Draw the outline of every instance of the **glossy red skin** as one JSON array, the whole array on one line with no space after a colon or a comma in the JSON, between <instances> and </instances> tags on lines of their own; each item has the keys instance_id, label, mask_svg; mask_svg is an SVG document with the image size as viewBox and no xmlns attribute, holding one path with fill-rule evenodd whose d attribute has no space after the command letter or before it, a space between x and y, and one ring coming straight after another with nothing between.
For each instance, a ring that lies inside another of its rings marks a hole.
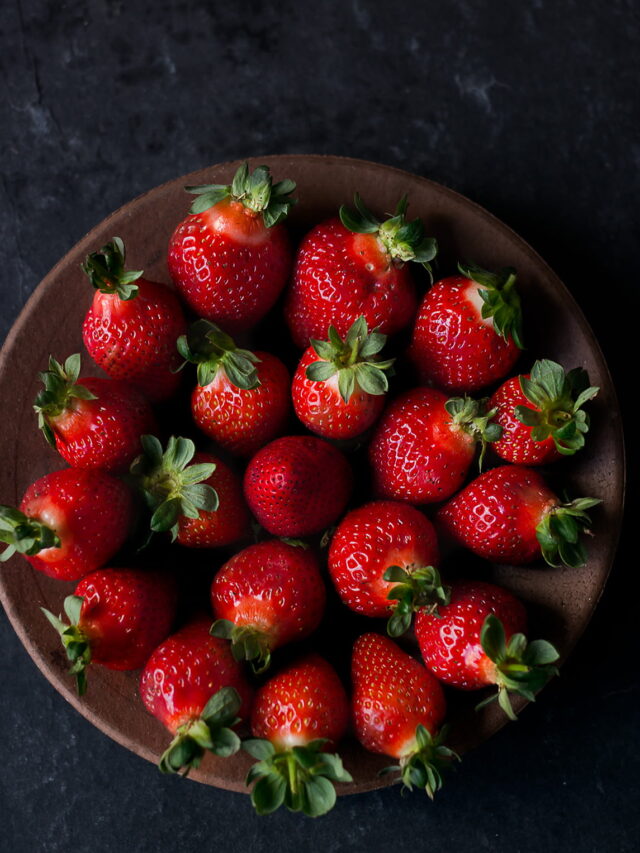
<instances>
[{"instance_id":1,"label":"glossy red skin","mask_svg":"<svg viewBox=\"0 0 640 853\"><path fill-rule=\"evenodd\" d=\"M200 511L198 519L188 518L184 516L179 519L177 541L181 545L193 548L205 548L226 546L241 540L249 533L250 517L243 495L241 479L225 463L211 454L199 452L194 455L192 464L214 463L216 468L212 476L203 482L217 490L219 501L218 509L213 512Z\"/></svg>"},{"instance_id":2,"label":"glossy red skin","mask_svg":"<svg viewBox=\"0 0 640 853\"><path fill-rule=\"evenodd\" d=\"M116 472L125 472L135 457L141 453L140 436L156 432L156 421L149 403L138 390L122 381L90 377L78 379L78 383L93 393L98 399L89 400L71 398L68 409L56 416L47 418L55 435L56 449L69 465L78 468L96 468Z\"/></svg>"},{"instance_id":3,"label":"glossy red skin","mask_svg":"<svg viewBox=\"0 0 640 853\"><path fill-rule=\"evenodd\" d=\"M233 334L250 329L257 324L273 305L287 282L292 262L290 245L285 226L281 224L266 229L262 215L253 213L238 202L226 199L200 214L189 215L179 224L169 241L168 265L171 276L181 296L195 313L218 324L228 333Z\"/></svg>"},{"instance_id":4,"label":"glossy red skin","mask_svg":"<svg viewBox=\"0 0 640 853\"><path fill-rule=\"evenodd\" d=\"M450 605L438 607L439 617L434 616L423 610L417 613L415 621L415 632L425 664L440 681L462 690L474 690L497 682L495 665L483 651L480 641L480 633L486 617L492 613L503 623L507 641L516 633L526 633L526 612L522 603L509 592L492 584L476 581L462 581L452 585Z\"/></svg>"},{"instance_id":5,"label":"glossy red skin","mask_svg":"<svg viewBox=\"0 0 640 853\"><path fill-rule=\"evenodd\" d=\"M268 353L259 351L254 354L262 360L255 365L261 385L251 390L239 389L228 380L225 370L219 370L213 381L207 386L196 386L192 394L191 407L194 420L199 429L234 455L250 456L286 429L290 406L290 378L288 370L279 359Z\"/></svg>"},{"instance_id":6,"label":"glossy red skin","mask_svg":"<svg viewBox=\"0 0 640 853\"><path fill-rule=\"evenodd\" d=\"M389 638L373 633L368 633L359 637L353 648L352 667L353 694L352 699L354 728L357 738L367 750L399 759L416 751L417 746L415 736L417 725L423 725L433 736L437 733L446 715L446 703L443 691L437 679L421 664L403 651Z\"/></svg>"},{"instance_id":7,"label":"glossy red skin","mask_svg":"<svg viewBox=\"0 0 640 853\"><path fill-rule=\"evenodd\" d=\"M236 688L242 703L238 716L243 720L248 720L251 708L253 692L244 674L242 665L233 658L229 642L209 635L211 620L203 617L188 624L159 645L150 657L142 673L140 684L141 698L147 710L161 722L174 735L180 726L198 719L210 698L225 686Z\"/></svg>"},{"instance_id":8,"label":"glossy red skin","mask_svg":"<svg viewBox=\"0 0 640 853\"><path fill-rule=\"evenodd\" d=\"M374 490L377 496L421 504L441 501L453 494L463 483L475 454L475 441L469 434L453 425L451 417L444 407L449 398L439 390L423 387L403 393L387 407L376 428L369 449L369 457L373 472Z\"/></svg>"},{"instance_id":9,"label":"glossy red skin","mask_svg":"<svg viewBox=\"0 0 640 853\"><path fill-rule=\"evenodd\" d=\"M489 407L498 409L493 421L501 426L503 431L501 439L490 446L504 460L516 464L533 466L546 464L559 460L561 456L551 436L540 442L534 441L531 437L532 428L520 422L515 415L515 406L524 406L539 413L540 409L528 400L522 391L519 377L513 377L501 385L490 399Z\"/></svg>"},{"instance_id":10,"label":"glossy red skin","mask_svg":"<svg viewBox=\"0 0 640 853\"><path fill-rule=\"evenodd\" d=\"M407 569L437 565L439 558L438 545L434 527L422 513L410 505L388 501L377 501L360 507L348 513L340 523L332 539L329 554L329 571L334 584L344 604L354 611L372 617L389 617L391 603L387 597L388 592L397 584L383 580L384 571L394 564Z\"/></svg>"},{"instance_id":11,"label":"glossy red skin","mask_svg":"<svg viewBox=\"0 0 640 853\"><path fill-rule=\"evenodd\" d=\"M418 312L409 354L422 380L451 393L473 393L501 379L511 370L518 358L520 351L511 338L506 341L494 331L492 322L483 321L478 307L468 299L469 291L477 294L480 285L460 275L446 278L434 284L424 298Z\"/></svg>"},{"instance_id":12,"label":"glossy red skin","mask_svg":"<svg viewBox=\"0 0 640 853\"><path fill-rule=\"evenodd\" d=\"M143 667L153 650L169 633L175 617L177 594L176 583L173 576L163 573L129 569L108 568L96 571L83 578L77 586L74 594L83 598L78 626L89 642L91 649L91 663L101 665L114 670L131 670Z\"/></svg>"},{"instance_id":13,"label":"glossy red skin","mask_svg":"<svg viewBox=\"0 0 640 853\"><path fill-rule=\"evenodd\" d=\"M230 559L215 576L211 589L211 603L215 618L229 620L236 625L254 628L268 638L270 650L287 643L304 638L317 629L324 612L326 594L316 555L311 550L286 544L278 539L249 546Z\"/></svg>"},{"instance_id":14,"label":"glossy red skin","mask_svg":"<svg viewBox=\"0 0 640 853\"><path fill-rule=\"evenodd\" d=\"M45 475L27 489L19 507L20 511L45 523L57 533L61 542L60 547L46 549L34 556L26 557L33 567L51 577L61 580L76 580L105 564L123 545L131 529L134 515L134 502L130 489L121 481L103 471L68 468Z\"/></svg>"},{"instance_id":15,"label":"glossy red skin","mask_svg":"<svg viewBox=\"0 0 640 853\"><path fill-rule=\"evenodd\" d=\"M310 338L326 340L330 324L334 325L343 337L355 320L364 315L370 329L378 327L379 331L388 335L396 333L411 323L417 308L414 282L407 265L396 266L382 249L377 236L356 234L346 229L338 219L334 218L318 225L307 234L300 245L296 258L293 275L285 306L285 316L295 344L301 348L307 348Z\"/></svg>"},{"instance_id":16,"label":"glossy red skin","mask_svg":"<svg viewBox=\"0 0 640 853\"><path fill-rule=\"evenodd\" d=\"M251 729L254 737L268 739L280 752L295 746L304 746L317 738L326 738L330 742L323 748L330 751L344 735L349 721L349 703L342 683L331 666L317 654L310 654L279 672L257 691L251 718Z\"/></svg>"},{"instance_id":17,"label":"glossy red skin","mask_svg":"<svg viewBox=\"0 0 640 853\"><path fill-rule=\"evenodd\" d=\"M171 372L180 366L180 359L176 346L177 338L186 332L186 323L181 306L174 292L165 285L140 278L135 282L138 287L138 294L130 300L123 300L116 294L95 293L92 305L85 317L83 325L83 340L89 355L112 379L124 380L135 386L148 399L154 402L166 399L174 393L181 380L181 374Z\"/></svg>"},{"instance_id":18,"label":"glossy red skin","mask_svg":"<svg viewBox=\"0 0 640 853\"><path fill-rule=\"evenodd\" d=\"M292 386L292 399L295 412L300 421L311 431L326 438L337 439L349 439L362 434L376 421L384 408L385 396L368 394L358 386L346 404L339 392L337 374L325 381L313 381L306 378L306 368L314 362L322 361L310 346L305 352L294 375Z\"/></svg>"},{"instance_id":19,"label":"glossy red skin","mask_svg":"<svg viewBox=\"0 0 640 853\"><path fill-rule=\"evenodd\" d=\"M257 453L250 462L245 472L244 485L245 498L252 512L263 527L274 536L296 537L310 535L323 531L341 515L349 498L352 486L352 471L343 454L333 446L319 438L308 436L288 436L273 441Z\"/></svg>"},{"instance_id":20,"label":"glossy red skin","mask_svg":"<svg viewBox=\"0 0 640 853\"><path fill-rule=\"evenodd\" d=\"M560 503L557 496L549 489L541 476L533 470L514 465L495 468L480 475L440 509L437 515L438 522L448 535L479 556L494 562L516 565L527 564L541 557L541 548L536 537L536 527L547 513Z\"/></svg>"}]
</instances>

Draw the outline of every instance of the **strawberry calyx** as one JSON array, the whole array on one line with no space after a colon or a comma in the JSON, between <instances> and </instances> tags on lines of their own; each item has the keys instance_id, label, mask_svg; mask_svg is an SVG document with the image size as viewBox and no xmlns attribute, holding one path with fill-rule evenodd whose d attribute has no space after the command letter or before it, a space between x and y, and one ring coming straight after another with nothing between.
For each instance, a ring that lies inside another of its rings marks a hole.
<instances>
[{"instance_id":1,"label":"strawberry calyx","mask_svg":"<svg viewBox=\"0 0 640 853\"><path fill-rule=\"evenodd\" d=\"M152 532L171 532L172 542L177 538L180 517L197 519L201 511L212 512L217 510L219 503L218 496L214 488L204 482L211 477L216 467L215 463L205 463L189 464L195 453L195 445L190 439L171 436L165 452L156 436L144 435L141 439L143 453L135 459L131 466L130 472L143 494L148 506L152 511L150 526Z\"/></svg>"},{"instance_id":2,"label":"strawberry calyx","mask_svg":"<svg viewBox=\"0 0 640 853\"><path fill-rule=\"evenodd\" d=\"M414 611L423 610L438 617L438 605L447 606L450 601L450 587L443 585L439 572L433 565L408 570L394 564L386 569L383 575L385 581L398 583L387 594L387 599L396 601L392 614L387 623L387 631L390 637L399 637L409 629Z\"/></svg>"},{"instance_id":3,"label":"strawberry calyx","mask_svg":"<svg viewBox=\"0 0 640 853\"><path fill-rule=\"evenodd\" d=\"M160 758L159 765L160 771L166 774L180 773L186 777L190 770L198 767L207 750L220 757L229 757L240 750L241 742L239 737L231 728L241 721L238 715L241 705L241 699L234 687L224 687L211 696L199 717L178 727L175 737Z\"/></svg>"},{"instance_id":4,"label":"strawberry calyx","mask_svg":"<svg viewBox=\"0 0 640 853\"><path fill-rule=\"evenodd\" d=\"M458 268L461 274L480 285L478 292L483 302L481 314L483 319L492 318L494 331L506 341L510 337L519 349L523 349L522 336L522 315L520 298L516 288L516 272L514 268L506 267L497 272L487 271L472 263L458 263Z\"/></svg>"},{"instance_id":5,"label":"strawberry calyx","mask_svg":"<svg viewBox=\"0 0 640 853\"><path fill-rule=\"evenodd\" d=\"M280 751L267 739L246 739L242 745L244 750L259 761L250 768L246 781L247 786L255 783L251 792L251 800L257 813L261 815L272 813L283 805L292 812L301 812L311 817L317 817L327 813L336 804L335 782L351 782L353 777L344 769L340 755L323 752L327 739L320 738L311 741L307 744Z\"/></svg>"},{"instance_id":6,"label":"strawberry calyx","mask_svg":"<svg viewBox=\"0 0 640 853\"><path fill-rule=\"evenodd\" d=\"M105 294L115 294L123 301L131 300L137 296L139 288L134 282L143 275L143 270L125 271L125 248L122 239L115 236L112 241L106 244L97 252L89 254L82 266L83 270L94 288Z\"/></svg>"},{"instance_id":7,"label":"strawberry calyx","mask_svg":"<svg viewBox=\"0 0 640 853\"><path fill-rule=\"evenodd\" d=\"M77 382L79 376L81 364L81 355L77 353L68 357L63 365L50 355L48 370L41 372L39 376L45 387L37 395L33 407L38 416L38 425L50 445L55 447L55 436L52 422L59 416L71 407L74 399L90 400L97 399L96 395Z\"/></svg>"},{"instance_id":8,"label":"strawberry calyx","mask_svg":"<svg viewBox=\"0 0 640 853\"><path fill-rule=\"evenodd\" d=\"M236 662L245 660L251 663L252 670L257 675L267 670L271 662L271 638L267 633L249 625L237 625L227 619L220 619L214 622L210 630L210 635L231 641L231 651Z\"/></svg>"},{"instance_id":9,"label":"strawberry calyx","mask_svg":"<svg viewBox=\"0 0 640 853\"><path fill-rule=\"evenodd\" d=\"M14 507L0 505L0 542L8 545L0 555L0 562L6 561L16 552L26 556L33 556L46 549L61 546L59 535L51 528L38 519L29 517Z\"/></svg>"},{"instance_id":10,"label":"strawberry calyx","mask_svg":"<svg viewBox=\"0 0 640 853\"><path fill-rule=\"evenodd\" d=\"M320 359L308 365L305 372L308 380L321 382L326 381L337 374L339 392L344 402L348 403L352 395L357 388L368 394L379 396L388 391L388 376L393 375L392 366L396 359L378 360L378 355L386 343L387 336L374 330L369 334L366 319L361 315L352 325L343 340L334 326L328 328L328 341L310 340L311 346Z\"/></svg>"},{"instance_id":11,"label":"strawberry calyx","mask_svg":"<svg viewBox=\"0 0 640 853\"><path fill-rule=\"evenodd\" d=\"M296 188L295 182L287 178L274 184L268 167L263 165L256 168L250 174L248 165L245 161L237 170L230 185L215 184L184 187L186 191L199 197L192 204L190 210L191 215L201 213L228 198L241 203L246 208L256 214L261 213L266 228L272 227L285 219L296 202L292 195Z\"/></svg>"},{"instance_id":12,"label":"strawberry calyx","mask_svg":"<svg viewBox=\"0 0 640 853\"><path fill-rule=\"evenodd\" d=\"M233 339L216 325L205 319L201 319L192 324L186 335L180 336L177 341L177 348L184 361L179 370L188 362L196 364L198 384L203 388L213 382L220 370L224 371L228 379L233 385L242 390L252 390L261 385L255 365L261 361L255 354L248 350L237 348Z\"/></svg>"},{"instance_id":13,"label":"strawberry calyx","mask_svg":"<svg viewBox=\"0 0 640 853\"><path fill-rule=\"evenodd\" d=\"M399 779L403 784L403 790L412 791L414 787L423 789L432 801L436 793L443 787L443 772L449 769L453 761L461 761L459 755L443 743L448 730L446 726L434 737L424 725L418 724L415 735L416 750L402 757L399 765L392 765L381 770L379 775L385 775L389 773L399 773Z\"/></svg>"},{"instance_id":14,"label":"strawberry calyx","mask_svg":"<svg viewBox=\"0 0 640 853\"><path fill-rule=\"evenodd\" d=\"M580 498L550 508L544 515L536 528L536 536L541 548L543 557L550 566L557 567L564 565L573 568L584 566L587 558L587 552L580 538L581 533L590 534L590 519L587 510L602 503L601 499L589 498Z\"/></svg>"},{"instance_id":15,"label":"strawberry calyx","mask_svg":"<svg viewBox=\"0 0 640 853\"><path fill-rule=\"evenodd\" d=\"M91 647L89 639L79 626L81 610L84 600L81 596L71 595L64 598L63 607L70 624L63 622L61 617L57 617L45 608L40 609L54 628L58 631L68 659L71 661L72 665L68 671L75 676L77 692L81 697L86 692L87 682L86 670L91 661Z\"/></svg>"},{"instance_id":16,"label":"strawberry calyx","mask_svg":"<svg viewBox=\"0 0 640 853\"><path fill-rule=\"evenodd\" d=\"M444 405L446 410L451 417L453 427L464 431L480 444L481 448L479 459L479 467L481 471L488 444L499 440L502 434L502 426L491 421L497 413L497 408L488 409L488 398L476 400L465 395L465 397L450 398Z\"/></svg>"},{"instance_id":17,"label":"strawberry calyx","mask_svg":"<svg viewBox=\"0 0 640 853\"><path fill-rule=\"evenodd\" d=\"M355 212L344 205L340 207L339 216L342 223L347 229L355 233L375 235L384 251L392 261L399 265L412 261L422 264L431 276L432 269L430 263L436 256L438 249L437 242L434 238L425 236L423 223L419 218L407 223L406 214L408 203L406 195L400 200L392 217L384 221L378 220L364 204L359 194L354 193Z\"/></svg>"},{"instance_id":18,"label":"strawberry calyx","mask_svg":"<svg viewBox=\"0 0 640 853\"><path fill-rule=\"evenodd\" d=\"M498 692L488 697L476 706L478 710L496 699L501 708L512 721L517 719L509 697L509 693L516 693L531 701L535 701L535 694L554 676L558 674L558 669L553 664L559 659L559 653L551 643L541 639L528 642L524 634L520 633L513 634L507 642L503 623L493 614L489 614L484 621L480 636L480 642L483 650L487 656L495 665L495 681L498 687Z\"/></svg>"},{"instance_id":19,"label":"strawberry calyx","mask_svg":"<svg viewBox=\"0 0 640 853\"><path fill-rule=\"evenodd\" d=\"M583 368L576 368L566 373L561 365L549 359L543 359L535 362L528 377L523 375L519 377L520 387L527 400L534 405L535 409L522 405L516 406L514 412L517 419L525 425L531 427L531 438L538 443L552 437L557 451L563 455L572 455L584 446L585 436L589 429L589 416L582 410L582 406L598 394L600 388L589 385L588 373Z\"/></svg>"}]
</instances>

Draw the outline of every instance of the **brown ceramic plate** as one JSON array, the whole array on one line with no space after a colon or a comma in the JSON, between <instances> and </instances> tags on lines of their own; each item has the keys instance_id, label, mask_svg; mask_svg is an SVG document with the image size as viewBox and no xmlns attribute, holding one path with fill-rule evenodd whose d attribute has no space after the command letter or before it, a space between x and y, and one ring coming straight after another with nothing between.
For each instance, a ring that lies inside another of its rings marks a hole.
<instances>
[{"instance_id":1,"label":"brown ceramic plate","mask_svg":"<svg viewBox=\"0 0 640 853\"><path fill-rule=\"evenodd\" d=\"M438 237L443 275L453 270L456 258L472 259L488 269L509 265L517 267L524 304L528 350L519 363L525 371L535 357L549 356L569 367L583 365L602 392L591 407L592 427L587 450L573 460L562 461L552 474L555 482L565 482L572 495L594 495L603 498L603 506L593 513L595 521L588 565L581 569L517 568L504 567L485 570L485 575L522 596L529 608L532 636L545 636L559 647L564 659L586 627L602 591L614 557L622 511L624 480L623 446L620 415L611 379L596 339L572 296L539 256L511 230L481 208L451 190L405 172L377 164L340 157L302 156L268 156L250 165L269 164L276 181L286 176L297 181L299 201L291 217L291 226L298 232L333 214L340 204L350 201L356 189L377 212L392 211L401 195L408 194L411 215L423 218L428 233ZM37 376L52 352L59 358L82 349L81 324L92 295L79 265L86 255L118 234L126 241L129 267L144 269L149 277L168 282L165 253L170 232L187 211L189 200L182 190L185 184L228 183L239 163L226 163L174 180L125 205L98 225L59 262L37 288L13 328L0 355L0 421L3 425L3 464L0 473L0 503L17 504L29 483L62 464L36 431L32 403L38 387ZM113 673L98 667L92 672L87 696L78 700L56 637L39 610L39 605L59 613L63 598L74 586L57 582L31 569L23 559L14 556L0 571L0 594L10 620L32 658L51 683L76 709L115 741L155 763L168 742L167 732L145 711L137 695L138 673ZM452 702L452 745L461 753L495 733L506 720L495 703L476 715L472 709L478 696L457 695ZM389 762L348 741L341 752L355 780L343 792L365 791L389 783L376 772ZM224 761L208 756L192 778L227 789L245 790L243 780L251 759L243 754ZM85 371L94 373L86 356Z\"/></svg>"}]
</instances>

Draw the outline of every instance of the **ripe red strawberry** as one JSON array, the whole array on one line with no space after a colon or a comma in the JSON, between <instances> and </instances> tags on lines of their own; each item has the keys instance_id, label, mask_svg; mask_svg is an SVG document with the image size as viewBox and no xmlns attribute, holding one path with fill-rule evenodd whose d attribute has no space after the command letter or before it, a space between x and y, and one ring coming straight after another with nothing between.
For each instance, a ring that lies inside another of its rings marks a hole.
<instances>
[{"instance_id":1,"label":"ripe red strawberry","mask_svg":"<svg viewBox=\"0 0 640 853\"><path fill-rule=\"evenodd\" d=\"M432 383L450 393L473 393L500 379L508 373L518 358L522 344L520 299L515 288L516 275L513 269L507 268L497 273L487 272L474 265L459 265L460 275L448 277L436 283L425 296L418 313L410 349L410 355L423 381Z\"/></svg>"},{"instance_id":2,"label":"ripe red strawberry","mask_svg":"<svg viewBox=\"0 0 640 853\"><path fill-rule=\"evenodd\" d=\"M312 654L291 665L272 678L257 691L252 713L251 728L255 739L243 741L243 748L258 760L247 775L247 786L254 782L251 798L258 815L271 813L284 804L290 811L300 811L312 817L321 816L335 805L336 795L333 782L350 782L353 778L344 770L340 756L326 752L330 745L337 743L345 734L349 718L349 705L344 688L331 666L317 654Z\"/></svg>"},{"instance_id":3,"label":"ripe red strawberry","mask_svg":"<svg viewBox=\"0 0 640 853\"><path fill-rule=\"evenodd\" d=\"M171 437L164 452L158 439L153 436L142 436L143 453L132 465L131 472L144 493L147 505L154 511L149 524L153 532L171 531L172 540L187 547L206 548L228 545L242 539L249 531L249 514L243 497L241 481L228 466L211 454L195 452L195 445L190 439Z\"/></svg>"},{"instance_id":4,"label":"ripe red strawberry","mask_svg":"<svg viewBox=\"0 0 640 853\"><path fill-rule=\"evenodd\" d=\"M39 479L27 489L18 510L7 506L0 507L0 542L9 543L0 558L5 561L15 552L22 553L35 569L60 580L76 580L105 564L123 546L132 526L134 511L133 498L129 488L121 481L102 471L70 469L53 472Z\"/></svg>"},{"instance_id":5,"label":"ripe red strawberry","mask_svg":"<svg viewBox=\"0 0 640 853\"><path fill-rule=\"evenodd\" d=\"M179 339L178 348L185 359L198 364L198 384L192 393L191 406L194 422L203 432L231 453L247 457L284 431L288 419L290 402L290 378L286 367L277 357L265 352L253 352L236 348L232 338L204 319L193 324L188 335Z\"/></svg>"},{"instance_id":6,"label":"ripe red strawberry","mask_svg":"<svg viewBox=\"0 0 640 853\"><path fill-rule=\"evenodd\" d=\"M446 499L458 489L464 480L474 458L476 443L482 444L481 460L487 442L495 441L500 436L500 429L490 421L494 413L487 410L486 400L476 401L469 398L453 398L448 400L446 395L435 389L423 387L405 392L390 404L377 425L369 450L374 479L374 489L379 496L418 503L429 503Z\"/></svg>"},{"instance_id":7,"label":"ripe red strawberry","mask_svg":"<svg viewBox=\"0 0 640 853\"><path fill-rule=\"evenodd\" d=\"M370 328L377 328L384 334L394 334L408 325L414 317L417 306L414 283L405 262L412 261L420 262L430 271L429 262L435 257L437 250L436 240L425 237L421 220L406 221L407 198L401 200L393 217L381 223L369 212L356 193L355 200L357 212L351 212L345 207L340 208L340 216L318 225L304 238L298 251L293 276L285 308L285 315L294 341L299 348L307 348L311 338L325 340L330 325L334 325L340 335L345 335L357 318L363 315Z\"/></svg>"},{"instance_id":8,"label":"ripe red strawberry","mask_svg":"<svg viewBox=\"0 0 640 853\"><path fill-rule=\"evenodd\" d=\"M83 695L86 690L87 679L86 670L90 664L98 664L113 670L131 670L143 667L155 647L168 635L175 617L177 592L175 579L169 574L131 569L106 568L95 571L81 580L73 594L64 599L64 609L70 624L43 608L44 614L59 633L68 658L73 663L69 671L75 676L79 695Z\"/></svg>"},{"instance_id":9,"label":"ripe red strawberry","mask_svg":"<svg viewBox=\"0 0 640 853\"><path fill-rule=\"evenodd\" d=\"M211 604L216 621L211 629L214 636L230 639L235 659L252 661L256 674L268 668L273 650L285 644L308 636L319 626L324 610L326 594L317 559L312 551L276 539L256 544L242 550L228 561L215 576L211 589Z\"/></svg>"},{"instance_id":10,"label":"ripe red strawberry","mask_svg":"<svg viewBox=\"0 0 640 853\"><path fill-rule=\"evenodd\" d=\"M586 551L579 539L582 530L588 531L590 520L586 510L600 503L598 499L580 498L568 503L562 503L537 472L520 466L501 466L479 476L442 507L437 517L444 530L457 541L478 555L494 562L519 565L529 563L541 557L551 566L567 565L574 568L586 563Z\"/></svg>"},{"instance_id":11,"label":"ripe red strawberry","mask_svg":"<svg viewBox=\"0 0 640 853\"><path fill-rule=\"evenodd\" d=\"M252 698L252 690L246 679L241 665L234 660L228 643L209 634L210 618L202 617L193 621L163 642L151 655L142 673L139 691L146 709L162 723L175 737L161 758L159 766L162 772L187 774L190 769L198 767L206 749L221 757L226 757L238 751L241 742L233 729L241 720L248 720Z\"/></svg>"},{"instance_id":12,"label":"ripe red strawberry","mask_svg":"<svg viewBox=\"0 0 640 853\"><path fill-rule=\"evenodd\" d=\"M376 421L384 406L384 395L388 389L387 371L392 367L393 359L382 361L377 357L386 340L386 336L374 331L369 334L364 316L354 322L343 341L334 326L329 327L329 341L311 341L312 345L305 351L293 378L292 397L296 415L308 429L326 438L347 439L360 435Z\"/></svg>"},{"instance_id":13,"label":"ripe red strawberry","mask_svg":"<svg viewBox=\"0 0 640 853\"><path fill-rule=\"evenodd\" d=\"M390 634L395 637L407 630L414 610L448 600L435 566L439 559L437 539L433 525L421 512L409 505L388 501L379 501L364 505L348 513L339 524L332 539L329 554L329 571L334 584L343 602L354 611L372 617L390 617L388 628Z\"/></svg>"},{"instance_id":14,"label":"ripe red strawberry","mask_svg":"<svg viewBox=\"0 0 640 853\"><path fill-rule=\"evenodd\" d=\"M83 325L83 338L85 346L93 360L113 379L125 380L136 387L151 401L164 400L178 388L180 377L175 371L179 364L176 343L178 337L186 331L186 324L180 304L174 292L165 285L143 278L143 271L125 271L125 251L123 241L117 237L98 251L88 256L83 268L96 291L90 308L85 317Z\"/></svg>"},{"instance_id":15,"label":"ripe red strawberry","mask_svg":"<svg viewBox=\"0 0 640 853\"><path fill-rule=\"evenodd\" d=\"M294 181L286 180L273 184L268 167L260 166L251 175L245 162L237 171L231 185L210 185L186 187L186 191L198 196L191 207L189 216L179 224L169 241L168 267L175 285L186 302L195 313L219 324L231 333L247 330L257 324L273 305L286 283L291 268L291 250L286 230L282 223L294 202L291 195L295 189Z\"/></svg>"},{"instance_id":16,"label":"ripe red strawberry","mask_svg":"<svg viewBox=\"0 0 640 853\"><path fill-rule=\"evenodd\" d=\"M509 699L509 692L516 692L533 702L535 698L534 694L558 671L553 664L559 657L555 648L548 641L538 640L528 643L524 635L526 628L526 613L523 604L509 592L491 584L475 581L463 581L452 585L450 604L440 608L438 617L423 611L416 615L415 630L423 658L427 666L440 681L463 690L474 690L489 685L498 685L498 692L479 704L478 708L497 698L501 707L512 720L516 718Z\"/></svg>"},{"instance_id":17,"label":"ripe red strawberry","mask_svg":"<svg viewBox=\"0 0 640 853\"><path fill-rule=\"evenodd\" d=\"M267 531L276 536L299 537L321 532L341 515L349 498L352 486L352 473L348 462L340 451L321 439L309 436L288 436L273 441L257 453L250 462L245 472L244 490L247 503L259 522Z\"/></svg>"},{"instance_id":18,"label":"ripe red strawberry","mask_svg":"<svg viewBox=\"0 0 640 853\"><path fill-rule=\"evenodd\" d=\"M99 468L110 471L123 472L139 451L141 435L155 430L155 419L149 403L135 388L123 382L92 377L79 379L80 354L67 357L64 366L51 357L48 370L40 374L45 387L36 397L34 408L38 415L38 423L48 441L73 468Z\"/></svg>"},{"instance_id":19,"label":"ripe red strawberry","mask_svg":"<svg viewBox=\"0 0 640 853\"><path fill-rule=\"evenodd\" d=\"M442 786L441 771L458 756L443 745L439 730L446 713L446 704L443 690L436 678L418 662L386 637L373 633L368 633L359 637L354 646L352 659L353 715L356 736L362 745L370 751L400 759L400 766L388 767L386 771L399 771L405 788L421 787L431 799Z\"/></svg>"},{"instance_id":20,"label":"ripe red strawberry","mask_svg":"<svg viewBox=\"0 0 640 853\"><path fill-rule=\"evenodd\" d=\"M534 362L530 375L523 375L509 379L491 397L490 404L496 411L495 422L502 426L502 437L492 445L496 453L508 462L527 465L542 465L573 454L583 447L589 427L589 416L580 408L598 393L598 388L589 386L588 373L579 367L566 374L561 365L548 359Z\"/></svg>"}]
</instances>

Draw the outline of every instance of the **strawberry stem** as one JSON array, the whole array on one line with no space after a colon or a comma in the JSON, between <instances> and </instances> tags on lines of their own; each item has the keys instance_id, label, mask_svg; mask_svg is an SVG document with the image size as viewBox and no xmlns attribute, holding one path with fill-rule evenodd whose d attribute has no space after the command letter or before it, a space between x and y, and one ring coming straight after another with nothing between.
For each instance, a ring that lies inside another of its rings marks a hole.
<instances>
[{"instance_id":1,"label":"strawberry stem","mask_svg":"<svg viewBox=\"0 0 640 853\"><path fill-rule=\"evenodd\" d=\"M274 184L268 167L263 165L256 168L253 173L249 172L248 164L244 162L237 170L231 184L227 185L216 184L184 187L186 191L197 196L190 209L190 214L199 214L227 198L240 202L250 211L262 214L265 227L270 228L284 220L297 200L291 196L296 188L296 183L289 179L285 179Z\"/></svg>"}]
</instances>

